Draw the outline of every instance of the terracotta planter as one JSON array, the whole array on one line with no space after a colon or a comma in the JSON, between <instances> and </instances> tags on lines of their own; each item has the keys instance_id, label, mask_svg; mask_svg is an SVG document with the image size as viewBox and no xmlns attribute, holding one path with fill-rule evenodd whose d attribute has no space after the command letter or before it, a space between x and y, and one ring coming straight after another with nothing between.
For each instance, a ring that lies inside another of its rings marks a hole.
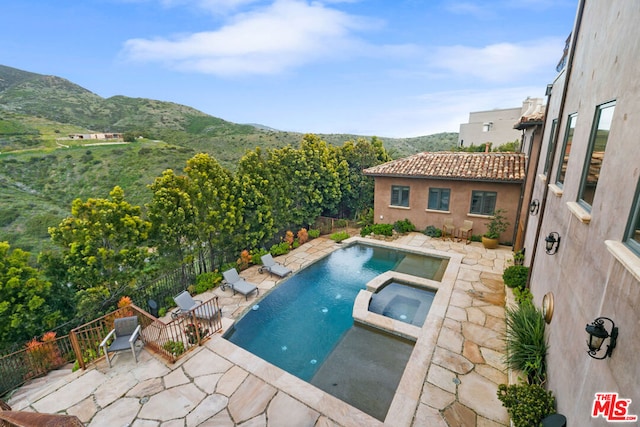
<instances>
[{"instance_id":1,"label":"terracotta planter","mask_svg":"<svg viewBox=\"0 0 640 427\"><path fill-rule=\"evenodd\" d=\"M482 242L483 246L487 249L493 249L497 248L499 243L497 239L493 239L482 236Z\"/></svg>"}]
</instances>

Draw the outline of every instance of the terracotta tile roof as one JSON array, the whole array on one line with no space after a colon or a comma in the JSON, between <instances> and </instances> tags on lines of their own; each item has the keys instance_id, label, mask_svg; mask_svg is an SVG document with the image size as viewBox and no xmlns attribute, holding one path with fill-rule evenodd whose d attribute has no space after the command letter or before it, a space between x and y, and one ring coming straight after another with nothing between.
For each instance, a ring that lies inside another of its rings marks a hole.
<instances>
[{"instance_id":1,"label":"terracotta tile roof","mask_svg":"<svg viewBox=\"0 0 640 427\"><path fill-rule=\"evenodd\" d=\"M544 121L545 116L545 112L543 111L536 111L531 114L521 116L520 120L514 125L514 129L525 129L525 128L537 125L541 125Z\"/></svg>"},{"instance_id":2,"label":"terracotta tile roof","mask_svg":"<svg viewBox=\"0 0 640 427\"><path fill-rule=\"evenodd\" d=\"M525 176L526 156L522 153L505 152L495 153L441 152L423 152L414 155L369 168L363 171L364 175L448 179L482 181L496 181L519 182L523 181Z\"/></svg>"}]
</instances>

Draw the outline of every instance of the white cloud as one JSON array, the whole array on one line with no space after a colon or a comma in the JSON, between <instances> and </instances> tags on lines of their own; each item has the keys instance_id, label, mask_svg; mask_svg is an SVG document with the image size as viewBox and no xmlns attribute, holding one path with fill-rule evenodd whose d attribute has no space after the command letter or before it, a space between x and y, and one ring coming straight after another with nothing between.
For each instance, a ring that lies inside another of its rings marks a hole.
<instances>
[{"instance_id":1,"label":"white cloud","mask_svg":"<svg viewBox=\"0 0 640 427\"><path fill-rule=\"evenodd\" d=\"M438 69L442 69L460 76L469 76L491 82L504 82L521 80L542 70L555 68L555 64L561 55L564 41L558 38L546 38L524 43L498 43L482 47L456 46L440 47L436 49L435 54L431 61L431 65Z\"/></svg>"},{"instance_id":2,"label":"white cloud","mask_svg":"<svg viewBox=\"0 0 640 427\"><path fill-rule=\"evenodd\" d=\"M482 5L470 2L453 2L445 5L446 10L452 13L460 15L469 15L473 16L477 18L484 18L495 15L492 12L492 8L485 3L482 4Z\"/></svg>"},{"instance_id":3,"label":"white cloud","mask_svg":"<svg viewBox=\"0 0 640 427\"><path fill-rule=\"evenodd\" d=\"M293 67L313 61L321 57L331 57L355 50L362 43L351 34L373 23L324 6L318 3L290 0L278 0L269 6L237 15L226 25L217 30L177 36L170 38L144 39L132 39L125 42L124 55L134 61L160 62L177 69L222 75L255 74L268 74L281 72Z\"/></svg>"},{"instance_id":4,"label":"white cloud","mask_svg":"<svg viewBox=\"0 0 640 427\"><path fill-rule=\"evenodd\" d=\"M479 90L457 90L426 93L406 100L404 108L391 110L381 109L369 124L377 130L373 134L381 136L412 137L443 132L458 132L460 124L467 123L470 112L521 107L526 97L543 97L545 87L525 86L517 87L490 88Z\"/></svg>"}]
</instances>

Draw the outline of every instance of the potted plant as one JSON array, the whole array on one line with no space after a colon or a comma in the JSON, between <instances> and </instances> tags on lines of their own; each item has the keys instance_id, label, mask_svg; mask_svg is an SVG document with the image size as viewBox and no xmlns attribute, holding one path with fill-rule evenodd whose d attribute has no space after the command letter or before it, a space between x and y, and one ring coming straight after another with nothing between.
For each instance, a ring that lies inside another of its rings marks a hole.
<instances>
[{"instance_id":1,"label":"potted plant","mask_svg":"<svg viewBox=\"0 0 640 427\"><path fill-rule=\"evenodd\" d=\"M487 231L483 234L482 239L483 246L488 249L493 249L498 246L500 234L504 232L509 225L505 215L506 211L502 209L495 210L488 223L486 223L487 227Z\"/></svg>"}]
</instances>

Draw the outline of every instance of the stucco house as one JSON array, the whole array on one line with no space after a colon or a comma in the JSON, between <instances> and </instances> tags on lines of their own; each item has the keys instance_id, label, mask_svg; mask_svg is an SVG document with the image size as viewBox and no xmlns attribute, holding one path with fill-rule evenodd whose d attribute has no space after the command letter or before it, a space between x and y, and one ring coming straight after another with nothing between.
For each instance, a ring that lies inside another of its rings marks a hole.
<instances>
[{"instance_id":1,"label":"stucco house","mask_svg":"<svg viewBox=\"0 0 640 427\"><path fill-rule=\"evenodd\" d=\"M622 425L637 425L640 414L640 245L640 151L638 143L640 132L640 79L638 29L640 18L640 3L626 0L596 1L580 0L568 51L561 64L559 73L547 92L548 97L541 144L535 168L530 177L533 185L523 204L531 207L524 232L525 264L532 268L529 283L536 304L553 310L548 326L547 387L556 395L558 411L567 417L568 424L578 426L603 426L614 420ZM599 322L606 333L601 349L588 348L589 334ZM615 347L611 337L617 331Z\"/></svg>"},{"instance_id":2,"label":"stucco house","mask_svg":"<svg viewBox=\"0 0 640 427\"><path fill-rule=\"evenodd\" d=\"M544 109L543 100L540 98L534 98L528 97L523 102L521 107L470 112L468 122L460 124L458 142L458 147L482 146L489 142L494 147L510 142L517 141L522 143L521 134L516 127L514 129L514 123L518 122L522 116L528 116Z\"/></svg>"},{"instance_id":3,"label":"stucco house","mask_svg":"<svg viewBox=\"0 0 640 427\"><path fill-rule=\"evenodd\" d=\"M399 220L409 219L420 231L431 225L441 229L446 218L453 219L454 227L459 228L467 220L473 221L473 234L480 235L486 231L486 223L495 210L504 208L510 226L500 237L500 242L512 242L525 174L526 159L524 153L512 153L423 152L366 169L362 173L375 178L374 217L376 223L393 223Z\"/></svg>"}]
</instances>

